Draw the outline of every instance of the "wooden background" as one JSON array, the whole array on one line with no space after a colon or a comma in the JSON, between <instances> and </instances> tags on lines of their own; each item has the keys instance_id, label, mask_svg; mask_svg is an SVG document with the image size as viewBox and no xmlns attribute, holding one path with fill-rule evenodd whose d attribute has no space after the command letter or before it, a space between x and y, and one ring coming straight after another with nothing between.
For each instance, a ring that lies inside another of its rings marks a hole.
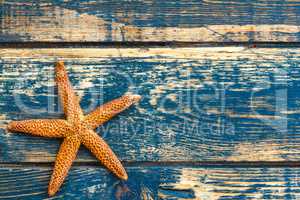
<instances>
[{"instance_id":1,"label":"wooden background","mask_svg":"<svg viewBox=\"0 0 300 200\"><path fill-rule=\"evenodd\" d=\"M300 70L300 0L253 0L153 1L101 1L24 1L0 0L0 199L53 199L180 200L259 199L300 199ZM33 118L58 118L63 116L58 104L54 78L54 63L58 60L65 61L74 88L81 98L81 106L88 112L96 106L119 96L128 91L140 94L144 98L137 104L96 130L111 146L124 164L129 174L129 180L125 182L120 181L103 168L87 150L82 148L59 193L51 198L47 197L47 187L60 141L9 133L4 129L9 121Z\"/></svg>"}]
</instances>

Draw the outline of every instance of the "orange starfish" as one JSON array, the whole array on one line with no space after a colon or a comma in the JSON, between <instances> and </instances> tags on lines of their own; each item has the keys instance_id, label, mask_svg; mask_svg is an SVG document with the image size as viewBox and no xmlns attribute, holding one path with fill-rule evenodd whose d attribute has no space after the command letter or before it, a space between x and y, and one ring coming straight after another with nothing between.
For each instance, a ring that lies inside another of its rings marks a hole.
<instances>
[{"instance_id":1,"label":"orange starfish","mask_svg":"<svg viewBox=\"0 0 300 200\"><path fill-rule=\"evenodd\" d=\"M55 138L64 138L56 158L53 174L49 183L48 192L49 196L53 196L58 191L70 168L72 163L75 158L81 143L90 150L103 165L121 179L126 180L128 179L127 174L120 161L103 139L94 132L93 129L107 121L117 114L129 107L131 105L139 101L141 97L138 95L125 95L101 106L97 108L92 112L86 115L84 115L79 103L78 97L75 94L69 81L67 73L63 62L58 62L56 65L56 82L58 86L58 91L60 99L61 100L66 119L38 119L19 121L14 121L9 123L7 129L13 131L27 133L35 136L39 136Z\"/></svg>"}]
</instances>

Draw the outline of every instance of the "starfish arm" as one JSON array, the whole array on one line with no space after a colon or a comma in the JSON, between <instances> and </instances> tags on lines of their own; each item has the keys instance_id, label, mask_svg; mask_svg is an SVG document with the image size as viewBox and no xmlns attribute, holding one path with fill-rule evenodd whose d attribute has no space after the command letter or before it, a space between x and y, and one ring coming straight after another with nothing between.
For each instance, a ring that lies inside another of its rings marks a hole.
<instances>
[{"instance_id":1,"label":"starfish arm","mask_svg":"<svg viewBox=\"0 0 300 200\"><path fill-rule=\"evenodd\" d=\"M91 130L84 133L83 132L82 139L81 139L84 146L86 146L96 157L106 168L112 172L118 177L124 180L128 180L128 176L124 168L121 163L117 157L105 141L93 131Z\"/></svg>"},{"instance_id":2,"label":"starfish arm","mask_svg":"<svg viewBox=\"0 0 300 200\"><path fill-rule=\"evenodd\" d=\"M85 116L85 123L90 127L88 128L94 129L100 125L104 123L119 113L126 109L133 104L139 101L141 97L140 95L124 95L121 97L113 100L97 108L89 114Z\"/></svg>"},{"instance_id":3,"label":"starfish arm","mask_svg":"<svg viewBox=\"0 0 300 200\"><path fill-rule=\"evenodd\" d=\"M66 137L60 147L59 151L57 155L54 168L48 188L48 192L49 196L53 196L59 189L63 182L72 164L72 163L76 157L76 155L80 146L80 141L78 137L75 136L71 137Z\"/></svg>"},{"instance_id":4,"label":"starfish arm","mask_svg":"<svg viewBox=\"0 0 300 200\"><path fill-rule=\"evenodd\" d=\"M81 117L79 116L83 115L83 113L80 106L78 98L75 94L72 88L71 84L69 80L68 75L63 62L61 61L56 63L56 68L55 66L56 74L56 81L58 88L58 92L63 109L64 112L66 116L69 121L75 121Z\"/></svg>"},{"instance_id":5,"label":"starfish arm","mask_svg":"<svg viewBox=\"0 0 300 200\"><path fill-rule=\"evenodd\" d=\"M69 130L70 127L66 120L62 120L42 119L34 119L36 120L32 120L14 121L10 122L7 127L7 130L14 132L20 132L25 133L36 136L48 137L57 138L64 137Z\"/></svg>"}]
</instances>

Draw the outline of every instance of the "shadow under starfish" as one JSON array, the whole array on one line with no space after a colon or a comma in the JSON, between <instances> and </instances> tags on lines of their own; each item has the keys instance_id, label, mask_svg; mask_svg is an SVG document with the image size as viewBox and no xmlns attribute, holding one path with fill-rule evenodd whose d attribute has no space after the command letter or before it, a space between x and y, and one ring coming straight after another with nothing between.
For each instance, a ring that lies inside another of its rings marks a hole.
<instances>
[{"instance_id":1,"label":"shadow under starfish","mask_svg":"<svg viewBox=\"0 0 300 200\"><path fill-rule=\"evenodd\" d=\"M117 157L107 144L94 130L96 128L141 99L141 96L128 94L105 104L97 108L85 116L79 104L79 101L72 88L63 62L58 62L55 67L56 75L56 81L58 88L58 92L66 118L67 119L38 119L18 121L13 121L8 124L7 128L9 131L27 133L36 136L55 138L64 138L56 158L54 168L48 188L48 192L49 196L53 196L58 191L64 180L77 154L79 148L81 144L88 148L103 165L121 179L127 180L128 176L123 166Z\"/></svg>"}]
</instances>

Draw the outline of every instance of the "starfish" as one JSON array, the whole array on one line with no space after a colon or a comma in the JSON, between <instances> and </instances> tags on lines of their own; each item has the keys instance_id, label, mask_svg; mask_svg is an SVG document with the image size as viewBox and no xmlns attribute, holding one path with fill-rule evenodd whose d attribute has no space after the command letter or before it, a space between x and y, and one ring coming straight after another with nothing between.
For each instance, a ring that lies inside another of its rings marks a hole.
<instances>
[{"instance_id":1,"label":"starfish","mask_svg":"<svg viewBox=\"0 0 300 200\"><path fill-rule=\"evenodd\" d=\"M19 121L13 121L8 124L7 128L9 131L25 133L36 136L55 138L64 138L59 150L55 161L54 168L48 187L48 192L49 196L53 196L58 191L64 180L72 164L76 157L79 147L82 144L91 151L100 162L109 170L122 180L127 180L128 176L120 161L108 145L94 130L96 128L127 108L131 105L139 101L141 97L138 95L126 94L105 104L100 106L90 113L86 115L84 115L79 103L79 99L75 94L70 83L66 70L62 61L56 63L55 69L56 73L56 83L58 87L58 93L66 119L35 119Z\"/></svg>"}]
</instances>

